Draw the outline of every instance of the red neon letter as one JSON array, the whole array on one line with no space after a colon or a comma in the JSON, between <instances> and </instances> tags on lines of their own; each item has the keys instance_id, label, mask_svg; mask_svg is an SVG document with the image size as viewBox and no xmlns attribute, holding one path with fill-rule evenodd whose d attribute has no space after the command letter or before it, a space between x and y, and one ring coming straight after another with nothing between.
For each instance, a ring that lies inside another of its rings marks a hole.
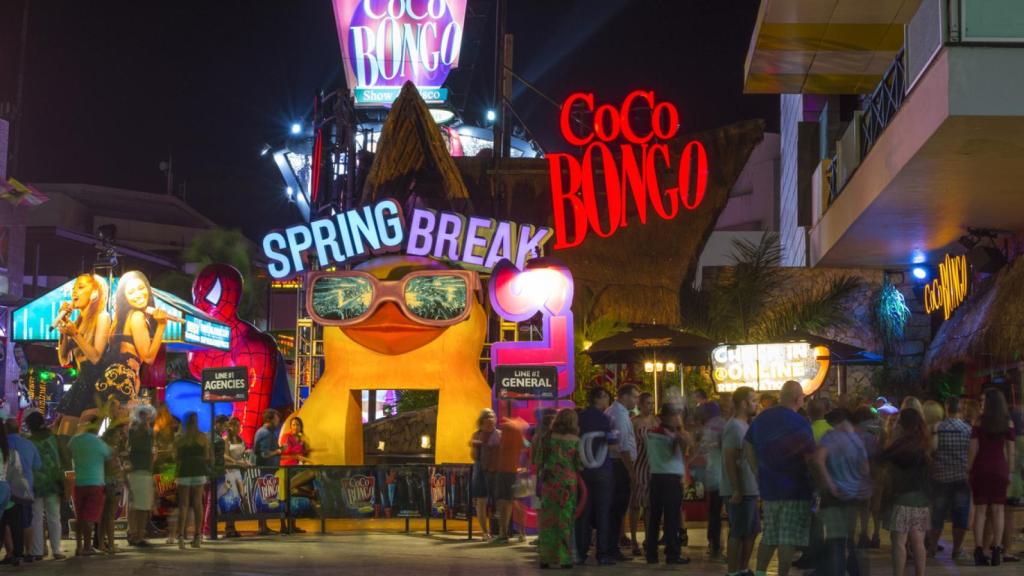
<instances>
[{"instance_id":1,"label":"red neon letter","mask_svg":"<svg viewBox=\"0 0 1024 576\"><path fill-rule=\"evenodd\" d=\"M622 158L621 190L622 202L621 227L627 226L627 215L628 211L627 200L629 194L627 190L632 192L632 197L639 219L642 224L646 223L647 215L647 206L645 178L653 178L654 174L641 169L641 164L645 163L644 159L647 155L647 144L641 144L641 159L638 163L633 145L621 144ZM624 123L623 128L624 134L626 125Z\"/></svg>"},{"instance_id":2,"label":"red neon letter","mask_svg":"<svg viewBox=\"0 0 1024 576\"><path fill-rule=\"evenodd\" d=\"M587 234L587 226L585 208L582 201L577 195L581 185L580 165L578 161L567 153L552 153L547 155L549 162L554 223L556 238L554 250L569 248L580 245ZM570 243L567 236L565 206L567 200L572 212L574 237ZM569 187L568 191L563 190L561 160L564 160L569 172Z\"/></svg>"},{"instance_id":3,"label":"red neon letter","mask_svg":"<svg viewBox=\"0 0 1024 576\"><path fill-rule=\"evenodd\" d=\"M641 98L647 102L649 106L654 107L654 95L653 91L646 91L638 90L630 93L624 100L620 112L620 122L622 135L628 141L634 144L640 144L645 143L651 140L653 136L653 130L643 137L638 136L633 130L629 120L629 113L634 99ZM653 110L652 112L652 127L654 123Z\"/></svg>"},{"instance_id":4,"label":"red neon letter","mask_svg":"<svg viewBox=\"0 0 1024 576\"><path fill-rule=\"evenodd\" d=\"M660 190L657 176L658 172L655 165L658 155L660 155L667 171L670 167L669 151L667 145L658 143L650 146L644 159L645 164L644 168L648 194L651 200L654 209L661 218L668 220L674 218L678 212L678 199L674 189L667 190L666 194L670 203L670 211L665 211L662 195Z\"/></svg>"},{"instance_id":5,"label":"red neon letter","mask_svg":"<svg viewBox=\"0 0 1024 576\"><path fill-rule=\"evenodd\" d=\"M585 175L582 184L582 190L583 202L586 207L588 220L595 233L602 237L609 237L613 235L619 226L621 220L622 200L619 189L619 179L613 155L607 145L601 142L592 142L583 153L582 171ZM594 171L592 159L592 152L596 148L600 151L605 178L605 194L607 205L609 228L607 232L602 231L594 183Z\"/></svg>"},{"instance_id":6,"label":"red neon letter","mask_svg":"<svg viewBox=\"0 0 1024 576\"><path fill-rule=\"evenodd\" d=\"M574 93L567 98L562 106L560 116L560 125L563 138L571 145L580 147L585 146L594 138L593 133L583 138L576 136L572 129L571 123L571 113L575 101L579 100L588 105L587 110L593 110L594 104L593 94L587 93Z\"/></svg>"},{"instance_id":7,"label":"red neon letter","mask_svg":"<svg viewBox=\"0 0 1024 576\"><path fill-rule=\"evenodd\" d=\"M654 106L652 113L652 129L654 134L661 140L669 140L678 132L679 126L679 117L677 109L673 104L666 102L662 102ZM662 121L661 117L663 111L668 114L667 121L668 125L666 130L662 131Z\"/></svg>"},{"instance_id":8,"label":"red neon letter","mask_svg":"<svg viewBox=\"0 0 1024 576\"><path fill-rule=\"evenodd\" d=\"M680 161L678 179L680 196L683 206L689 210L695 210L702 202L706 189L708 175L707 158L706 151L701 143L695 140L688 143L682 153ZM692 157L694 148L697 152L697 173L695 190L691 201L689 192Z\"/></svg>"},{"instance_id":9,"label":"red neon letter","mask_svg":"<svg viewBox=\"0 0 1024 576\"><path fill-rule=\"evenodd\" d=\"M594 134L601 140L605 142L612 142L618 137L620 128L619 123L619 113L614 107L608 104L605 104L598 107L594 116ZM604 121L605 116L610 120Z\"/></svg>"}]
</instances>

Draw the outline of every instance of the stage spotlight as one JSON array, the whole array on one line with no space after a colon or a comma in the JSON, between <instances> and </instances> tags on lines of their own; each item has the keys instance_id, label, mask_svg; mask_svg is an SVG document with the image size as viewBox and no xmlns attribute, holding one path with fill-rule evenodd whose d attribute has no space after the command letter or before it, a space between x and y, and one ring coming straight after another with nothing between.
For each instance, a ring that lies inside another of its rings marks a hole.
<instances>
[{"instance_id":1,"label":"stage spotlight","mask_svg":"<svg viewBox=\"0 0 1024 576\"><path fill-rule=\"evenodd\" d=\"M919 281L925 281L928 277L928 271L926 267L920 266L916 266L911 269L912 276Z\"/></svg>"},{"instance_id":2,"label":"stage spotlight","mask_svg":"<svg viewBox=\"0 0 1024 576\"><path fill-rule=\"evenodd\" d=\"M487 110L486 113L486 119L488 122L492 122L496 121L497 116L495 111L493 110Z\"/></svg>"},{"instance_id":3,"label":"stage spotlight","mask_svg":"<svg viewBox=\"0 0 1024 576\"><path fill-rule=\"evenodd\" d=\"M302 128L301 124L296 122L291 125L291 134L293 135L297 135L301 133L302 132Z\"/></svg>"}]
</instances>

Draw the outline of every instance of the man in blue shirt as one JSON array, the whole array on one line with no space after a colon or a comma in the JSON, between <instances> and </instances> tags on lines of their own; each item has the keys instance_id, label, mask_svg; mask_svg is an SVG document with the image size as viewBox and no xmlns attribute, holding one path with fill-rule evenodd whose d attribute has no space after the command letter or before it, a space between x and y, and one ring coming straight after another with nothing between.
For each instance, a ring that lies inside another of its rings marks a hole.
<instances>
[{"instance_id":1,"label":"man in blue shirt","mask_svg":"<svg viewBox=\"0 0 1024 576\"><path fill-rule=\"evenodd\" d=\"M801 385L795 381L786 381L782 387L779 404L765 411L752 422L744 440L750 448L745 450L751 469L755 471L763 504L763 533L758 552L756 576L763 576L777 548L779 553L779 576L788 576L795 548L807 546L810 534L812 490L807 461L813 456L815 445L810 423L796 412L803 405L804 397Z\"/></svg>"},{"instance_id":2,"label":"man in blue shirt","mask_svg":"<svg viewBox=\"0 0 1024 576\"><path fill-rule=\"evenodd\" d=\"M279 443L280 425L280 415L275 409L269 409L264 412L263 419L263 425L255 434L253 444L253 450L257 467L261 468L260 473L264 474L276 472L262 468L279 468L281 451ZM258 521L259 535L268 535L277 533L268 528L265 518Z\"/></svg>"},{"instance_id":3,"label":"man in blue shirt","mask_svg":"<svg viewBox=\"0 0 1024 576\"><path fill-rule=\"evenodd\" d=\"M42 470L42 460L37 448L30 440L21 437L18 422L15 418L10 418L5 421L5 425L9 446L17 452L21 461L23 475L30 491L34 494L34 473ZM27 501L14 500L14 505L20 509L20 515L22 522L24 539L11 538L15 548L13 557L19 559L24 555L23 542L32 542L31 529L33 508L31 499Z\"/></svg>"},{"instance_id":4,"label":"man in blue shirt","mask_svg":"<svg viewBox=\"0 0 1024 576\"><path fill-rule=\"evenodd\" d=\"M585 564L593 530L597 530L597 560L600 565L611 565L615 563L613 546L618 544L610 541L611 506L614 481L612 465L608 457L608 448L613 439L610 419L605 413L611 399L610 393L602 388L592 388L588 395L589 406L579 414L580 442L580 452L584 467L581 475L587 490L588 497L584 507L576 520L575 531L578 564Z\"/></svg>"}]
</instances>

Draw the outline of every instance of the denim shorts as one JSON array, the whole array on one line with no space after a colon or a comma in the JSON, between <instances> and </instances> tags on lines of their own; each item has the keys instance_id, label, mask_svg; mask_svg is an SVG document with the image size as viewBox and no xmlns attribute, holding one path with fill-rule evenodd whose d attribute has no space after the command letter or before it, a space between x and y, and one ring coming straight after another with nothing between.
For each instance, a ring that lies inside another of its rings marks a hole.
<instances>
[{"instance_id":1,"label":"denim shorts","mask_svg":"<svg viewBox=\"0 0 1024 576\"><path fill-rule=\"evenodd\" d=\"M945 522L951 515L954 529L968 529L971 501L971 491L966 481L958 482L932 482L932 510L931 519L932 529L941 530Z\"/></svg>"},{"instance_id":2,"label":"denim shorts","mask_svg":"<svg viewBox=\"0 0 1024 576\"><path fill-rule=\"evenodd\" d=\"M733 540L754 539L760 531L760 516L758 508L758 496L745 496L740 504L732 504L731 497L725 496L724 498L729 521L729 531L728 538Z\"/></svg>"}]
</instances>

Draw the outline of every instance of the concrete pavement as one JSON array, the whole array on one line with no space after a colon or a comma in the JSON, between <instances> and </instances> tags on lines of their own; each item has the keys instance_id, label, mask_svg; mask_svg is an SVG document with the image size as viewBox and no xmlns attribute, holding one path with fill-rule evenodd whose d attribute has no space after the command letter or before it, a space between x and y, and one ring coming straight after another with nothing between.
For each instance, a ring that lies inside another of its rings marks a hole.
<instances>
[{"instance_id":1,"label":"concrete pavement","mask_svg":"<svg viewBox=\"0 0 1024 576\"><path fill-rule=\"evenodd\" d=\"M123 548L113 557L101 556L24 564L20 568L0 567L0 573L5 571L37 574L41 576L85 575L120 576L318 576L386 574L390 576L422 576L435 574L483 576L558 573L537 568L535 547L525 544L498 545L466 540L464 535L383 534L379 533L332 535L309 534L286 536L250 537L207 543L199 550L182 550L162 543L144 551ZM581 574L622 574L639 575L677 573L697 575L721 576L726 572L724 563L707 560L703 554L703 542L700 538L686 553L695 561L687 566L649 566L640 559L608 568L591 565L573 570ZM948 559L948 550L928 562L928 573L936 575L1012 576L1024 573L1021 563L985 568L954 564ZM883 549L869 551L873 576L890 576L887 538L883 534ZM691 542L701 532L691 527ZM65 541L65 549L73 548L73 542ZM791 570L792 576L800 576L801 571ZM906 574L914 573L911 565Z\"/></svg>"}]
</instances>

